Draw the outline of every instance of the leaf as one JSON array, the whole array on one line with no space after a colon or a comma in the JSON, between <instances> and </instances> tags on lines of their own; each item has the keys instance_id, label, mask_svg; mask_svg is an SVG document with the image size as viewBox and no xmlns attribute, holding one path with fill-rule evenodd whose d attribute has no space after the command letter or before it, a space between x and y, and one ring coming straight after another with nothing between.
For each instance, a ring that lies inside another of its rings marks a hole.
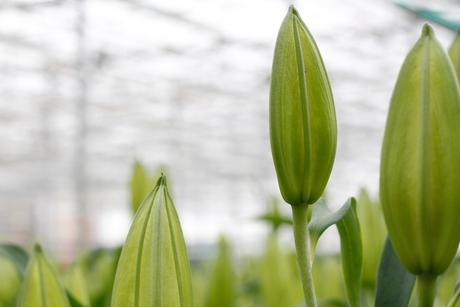
<instances>
[{"instance_id":1,"label":"leaf","mask_svg":"<svg viewBox=\"0 0 460 307\"><path fill-rule=\"evenodd\" d=\"M329 306L344 307L348 307L347 303L341 300L335 299L319 299L318 301L318 305L319 307L324 306Z\"/></svg>"},{"instance_id":2,"label":"leaf","mask_svg":"<svg viewBox=\"0 0 460 307\"><path fill-rule=\"evenodd\" d=\"M111 303L113 285L118 261L121 251L121 247L114 249L100 249L94 250L84 255L81 260L91 301L91 305L97 307L110 307Z\"/></svg>"},{"instance_id":3,"label":"leaf","mask_svg":"<svg viewBox=\"0 0 460 307\"><path fill-rule=\"evenodd\" d=\"M87 285L81 266L80 262L76 262L71 266L64 279L64 283L67 289L68 295L72 306L74 306L73 300L77 301L80 306L86 307L90 306L90 301L88 289Z\"/></svg>"},{"instance_id":4,"label":"leaf","mask_svg":"<svg viewBox=\"0 0 460 307\"><path fill-rule=\"evenodd\" d=\"M64 287L59 278L58 273L44 254L40 246L36 245L33 253L29 260L26 271L24 280L19 294L18 307L52 307L56 306L63 307L71 307Z\"/></svg>"},{"instance_id":5,"label":"leaf","mask_svg":"<svg viewBox=\"0 0 460 307\"><path fill-rule=\"evenodd\" d=\"M192 295L190 266L186 248L179 220L171 198L167 190L165 176L161 176L155 187L146 198L136 214L121 254L116 273L113 290L112 307L141 307L145 306L160 307L185 307L192 306Z\"/></svg>"},{"instance_id":6,"label":"leaf","mask_svg":"<svg viewBox=\"0 0 460 307\"><path fill-rule=\"evenodd\" d=\"M20 288L21 282L21 278L17 269L14 263L10 259L6 257L0 256L0 306L3 307L16 306L16 298Z\"/></svg>"},{"instance_id":7,"label":"leaf","mask_svg":"<svg viewBox=\"0 0 460 307\"><path fill-rule=\"evenodd\" d=\"M379 203L375 201L372 201L368 194L363 189L357 201L357 213L360 224L363 246L363 267L362 282L367 291L372 291L372 301L374 298L373 292L375 288L379 263L387 235L387 233L382 211Z\"/></svg>"},{"instance_id":8,"label":"leaf","mask_svg":"<svg viewBox=\"0 0 460 307\"><path fill-rule=\"evenodd\" d=\"M454 293L459 292L460 290L460 279L459 279L456 284L455 288L454 289Z\"/></svg>"},{"instance_id":9,"label":"leaf","mask_svg":"<svg viewBox=\"0 0 460 307\"><path fill-rule=\"evenodd\" d=\"M447 307L459 307L460 305L460 279L459 279L456 284L454 291L454 294Z\"/></svg>"},{"instance_id":10,"label":"leaf","mask_svg":"<svg viewBox=\"0 0 460 307\"><path fill-rule=\"evenodd\" d=\"M81 303L80 302L80 301L73 296L69 291L66 291L67 297L68 295L69 302L71 307L86 307L91 305L85 305Z\"/></svg>"},{"instance_id":11,"label":"leaf","mask_svg":"<svg viewBox=\"0 0 460 307\"><path fill-rule=\"evenodd\" d=\"M351 199L348 199L345 203L338 211L332 212L328 207L326 202L324 198L320 198L313 206L312 212L312 216L308 226L308 230L310 234L311 247L310 258L312 263L314 258L317 243L320 237L324 232L328 228L339 221L345 216L349 209L351 203Z\"/></svg>"},{"instance_id":12,"label":"leaf","mask_svg":"<svg viewBox=\"0 0 460 307\"><path fill-rule=\"evenodd\" d=\"M222 237L219 243L219 252L213 267L212 275L210 281L208 288L208 293L205 306L208 307L228 307L232 306L234 299L234 290L235 276L232 267L233 267L232 263L230 247L227 241Z\"/></svg>"},{"instance_id":13,"label":"leaf","mask_svg":"<svg viewBox=\"0 0 460 307\"><path fill-rule=\"evenodd\" d=\"M336 299L318 299L318 307L329 307L333 306L340 307L348 307L347 303L344 301ZM306 305L304 302L303 304L296 306L299 307L306 307Z\"/></svg>"},{"instance_id":14,"label":"leaf","mask_svg":"<svg viewBox=\"0 0 460 307\"><path fill-rule=\"evenodd\" d=\"M341 262L340 255L322 254L324 255L319 255L315 258L315 262L312 268L312 272L316 295L318 299L326 299L336 298L346 303L346 296L343 279L343 272L341 266Z\"/></svg>"},{"instance_id":15,"label":"leaf","mask_svg":"<svg viewBox=\"0 0 460 307\"><path fill-rule=\"evenodd\" d=\"M350 198L351 206L344 218L336 223L339 232L341 244L341 251L342 265L348 301L351 307L355 307L360 306L360 291L362 270L363 258L361 232L356 210L356 201L354 198Z\"/></svg>"},{"instance_id":16,"label":"leaf","mask_svg":"<svg viewBox=\"0 0 460 307\"><path fill-rule=\"evenodd\" d=\"M24 278L25 273L27 264L29 257L26 251L25 251L20 247L16 245L8 243L1 243L0 246L0 255L4 256L11 260L14 264L19 273L21 278Z\"/></svg>"},{"instance_id":17,"label":"leaf","mask_svg":"<svg viewBox=\"0 0 460 307\"><path fill-rule=\"evenodd\" d=\"M400 261L394 250L391 240L387 237L380 261L378 274L376 294L375 307L406 307L409 302L415 282L415 276L407 271Z\"/></svg>"},{"instance_id":18,"label":"leaf","mask_svg":"<svg viewBox=\"0 0 460 307\"><path fill-rule=\"evenodd\" d=\"M283 252L280 247L275 234L271 233L268 239L266 249L264 254L260 260L260 277L259 281L261 294L263 299L263 306L267 307L294 306L298 302L303 300L303 292L298 271L297 258Z\"/></svg>"},{"instance_id":19,"label":"leaf","mask_svg":"<svg viewBox=\"0 0 460 307\"><path fill-rule=\"evenodd\" d=\"M265 221L272 227L272 231L275 233L277 232L280 226L285 225L291 225L292 227L292 218L289 218L285 217L280 213L279 208L279 204L277 199L273 197L270 201L269 205L270 205L268 212L256 218L258 219L256 220Z\"/></svg>"},{"instance_id":20,"label":"leaf","mask_svg":"<svg viewBox=\"0 0 460 307\"><path fill-rule=\"evenodd\" d=\"M133 213L136 213L139 207L144 199L148 193L148 191L146 191L146 187L149 183L148 175L143 164L137 161L136 161L133 168L133 172L131 182L131 201L132 209Z\"/></svg>"},{"instance_id":21,"label":"leaf","mask_svg":"<svg viewBox=\"0 0 460 307\"><path fill-rule=\"evenodd\" d=\"M451 45L448 51L449 56L452 62L454 69L456 73L457 77L460 77L460 29L458 29L455 36L454 40Z\"/></svg>"}]
</instances>

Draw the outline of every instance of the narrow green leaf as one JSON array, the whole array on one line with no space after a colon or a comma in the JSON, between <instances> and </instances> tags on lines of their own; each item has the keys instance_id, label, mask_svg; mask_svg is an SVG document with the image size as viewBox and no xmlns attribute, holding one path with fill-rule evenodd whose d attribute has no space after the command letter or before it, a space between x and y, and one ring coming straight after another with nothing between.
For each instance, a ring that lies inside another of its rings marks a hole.
<instances>
[{"instance_id":1,"label":"narrow green leaf","mask_svg":"<svg viewBox=\"0 0 460 307\"><path fill-rule=\"evenodd\" d=\"M347 213L343 218L343 219L336 223L339 232L341 243L341 251L342 265L347 295L347 297L350 307L355 307L360 306L360 293L361 281L363 258L361 232L358 218L356 210L356 201L354 198L350 198L351 206Z\"/></svg>"},{"instance_id":2,"label":"narrow green leaf","mask_svg":"<svg viewBox=\"0 0 460 307\"><path fill-rule=\"evenodd\" d=\"M235 276L233 270L230 247L226 239L222 237L219 242L219 252L213 267L212 275L210 281L208 288L208 292L205 307L229 307L233 305L234 301L234 292Z\"/></svg>"},{"instance_id":3,"label":"narrow green leaf","mask_svg":"<svg viewBox=\"0 0 460 307\"><path fill-rule=\"evenodd\" d=\"M325 298L327 299L318 299L318 307L334 307L332 306L339 307L348 307L348 304L344 301L336 299L329 299ZM306 307L306 304L304 303L302 304L295 307Z\"/></svg>"},{"instance_id":4,"label":"narrow green leaf","mask_svg":"<svg viewBox=\"0 0 460 307\"><path fill-rule=\"evenodd\" d=\"M25 273L27 264L29 257L26 251L25 251L20 247L16 245L8 243L1 243L0 246L0 256L2 256L6 257L12 261L15 265L19 273L21 278L24 278Z\"/></svg>"},{"instance_id":5,"label":"narrow green leaf","mask_svg":"<svg viewBox=\"0 0 460 307\"><path fill-rule=\"evenodd\" d=\"M81 260L87 285L92 306L97 307L111 307L111 302L113 285L118 261L121 251L121 247L114 249L100 249L94 250L84 255Z\"/></svg>"},{"instance_id":6,"label":"narrow green leaf","mask_svg":"<svg viewBox=\"0 0 460 307\"><path fill-rule=\"evenodd\" d=\"M122 251L118 265L114 284L112 300L112 307L142 307L146 306L157 307L186 307L191 306L193 301L192 296L190 266L186 248L179 220L171 198L167 190L165 176L161 176L155 187L145 200L137 212Z\"/></svg>"},{"instance_id":7,"label":"narrow green leaf","mask_svg":"<svg viewBox=\"0 0 460 307\"><path fill-rule=\"evenodd\" d=\"M274 233L269 236L267 243L266 250L260 262L260 288L263 300L263 306L268 307L291 306L295 306L298 302L303 301L303 291L298 270L297 259L291 255L284 253L281 249Z\"/></svg>"},{"instance_id":8,"label":"narrow green leaf","mask_svg":"<svg viewBox=\"0 0 460 307\"><path fill-rule=\"evenodd\" d=\"M460 279L459 279L456 284L454 291L454 294L447 307L459 307L460 305Z\"/></svg>"},{"instance_id":9,"label":"narrow green leaf","mask_svg":"<svg viewBox=\"0 0 460 307\"><path fill-rule=\"evenodd\" d=\"M449 56L451 60L455 71L457 76L457 79L460 75L460 29L458 29L455 36L454 40L451 45L448 51Z\"/></svg>"},{"instance_id":10,"label":"narrow green leaf","mask_svg":"<svg viewBox=\"0 0 460 307\"><path fill-rule=\"evenodd\" d=\"M325 306L331 307L329 306L344 307L348 307L348 304L344 301L336 299L319 299L318 302L318 306L320 307Z\"/></svg>"},{"instance_id":11,"label":"narrow green leaf","mask_svg":"<svg viewBox=\"0 0 460 307\"><path fill-rule=\"evenodd\" d=\"M343 218L349 210L351 202L351 199L348 199L345 203L338 211L332 212L328 207L326 202L324 198L320 198L313 206L312 212L312 216L308 226L308 230L310 234L311 246L310 258L313 263L314 257L317 243L320 237L324 232L328 228L332 225L335 224Z\"/></svg>"},{"instance_id":12,"label":"narrow green leaf","mask_svg":"<svg viewBox=\"0 0 460 307\"><path fill-rule=\"evenodd\" d=\"M64 283L69 293L69 299L73 307L74 305L72 301L75 300L83 307L90 307L90 301L88 289L85 277L84 276L83 271L79 262L77 262L72 265L67 273L64 278Z\"/></svg>"},{"instance_id":13,"label":"narrow green leaf","mask_svg":"<svg viewBox=\"0 0 460 307\"><path fill-rule=\"evenodd\" d=\"M341 265L340 253L336 255L330 254L323 255L319 255L315 258L315 262L313 266L313 277L316 295L318 299L329 299L334 298L346 302L346 294L343 279L343 273Z\"/></svg>"},{"instance_id":14,"label":"narrow green leaf","mask_svg":"<svg viewBox=\"0 0 460 307\"><path fill-rule=\"evenodd\" d=\"M385 223L380 205L377 201L373 201L363 189L357 201L357 212L360 224L363 246L363 272L362 279L363 285L369 293L373 301L374 299L373 293L375 290L376 282L379 263L387 235Z\"/></svg>"},{"instance_id":15,"label":"narrow green leaf","mask_svg":"<svg viewBox=\"0 0 460 307\"><path fill-rule=\"evenodd\" d=\"M80 302L77 298L75 298L68 290L66 291L69 302L71 307L86 307L91 305L85 305L81 303Z\"/></svg>"},{"instance_id":16,"label":"narrow green leaf","mask_svg":"<svg viewBox=\"0 0 460 307\"><path fill-rule=\"evenodd\" d=\"M131 189L131 201L132 209L133 213L136 213L143 200L147 196L148 192L146 189L150 182L145 168L143 164L138 161L136 161L133 167L133 171L130 185Z\"/></svg>"},{"instance_id":17,"label":"narrow green leaf","mask_svg":"<svg viewBox=\"0 0 460 307\"><path fill-rule=\"evenodd\" d=\"M375 303L375 307L407 307L409 302L415 282L415 276L407 271L400 261L394 250L391 240L387 237L381 257L379 267Z\"/></svg>"},{"instance_id":18,"label":"narrow green leaf","mask_svg":"<svg viewBox=\"0 0 460 307\"><path fill-rule=\"evenodd\" d=\"M33 253L29 260L26 271L24 280L19 295L18 307L71 307L64 287L60 280L57 272L51 263L43 253L40 246L36 245Z\"/></svg>"},{"instance_id":19,"label":"narrow green leaf","mask_svg":"<svg viewBox=\"0 0 460 307\"><path fill-rule=\"evenodd\" d=\"M454 293L459 292L460 290L460 279L459 279L456 284L454 291Z\"/></svg>"}]
</instances>

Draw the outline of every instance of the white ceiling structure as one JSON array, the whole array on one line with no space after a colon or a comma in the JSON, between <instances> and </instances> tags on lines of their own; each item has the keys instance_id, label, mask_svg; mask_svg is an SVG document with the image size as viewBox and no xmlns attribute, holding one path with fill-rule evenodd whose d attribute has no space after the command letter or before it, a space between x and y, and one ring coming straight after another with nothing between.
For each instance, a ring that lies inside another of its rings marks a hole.
<instances>
[{"instance_id":1,"label":"white ceiling structure","mask_svg":"<svg viewBox=\"0 0 460 307\"><path fill-rule=\"evenodd\" d=\"M24 244L37 239L65 257L73 252L78 241L79 209L85 216L86 240L88 246L120 244L130 223L128 185L132 163L137 159L145 163L152 172L159 164L168 166L175 201L189 244L212 243L221 232L238 239L241 245L252 244L265 234L265 227L252 219L265 210L268 197L279 194L272 163L268 137L268 97L271 59L278 28L291 2L279 0L196 0L140 1L122 0L50 1L42 0L0 0L0 237ZM332 207L336 208L364 187L377 196L380 146L388 103L397 74L405 55L417 39L424 21L385 0L336 0L306 1L294 2L317 41L329 73L335 98L339 128L339 140L336 163L328 187L328 194ZM446 48L454 35L451 31L435 25L435 31Z\"/></svg>"}]
</instances>

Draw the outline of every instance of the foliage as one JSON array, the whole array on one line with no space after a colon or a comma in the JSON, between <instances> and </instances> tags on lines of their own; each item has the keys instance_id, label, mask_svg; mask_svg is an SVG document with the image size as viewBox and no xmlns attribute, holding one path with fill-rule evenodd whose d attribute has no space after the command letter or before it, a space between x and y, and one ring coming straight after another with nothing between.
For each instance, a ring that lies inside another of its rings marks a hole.
<instances>
[{"instance_id":1,"label":"foliage","mask_svg":"<svg viewBox=\"0 0 460 307\"><path fill-rule=\"evenodd\" d=\"M234 297L234 282L235 280L233 268L233 264L231 252L229 244L225 238L222 236L218 244L218 254L213 265L211 277L209 279L204 307L230 307L233 305Z\"/></svg>"}]
</instances>

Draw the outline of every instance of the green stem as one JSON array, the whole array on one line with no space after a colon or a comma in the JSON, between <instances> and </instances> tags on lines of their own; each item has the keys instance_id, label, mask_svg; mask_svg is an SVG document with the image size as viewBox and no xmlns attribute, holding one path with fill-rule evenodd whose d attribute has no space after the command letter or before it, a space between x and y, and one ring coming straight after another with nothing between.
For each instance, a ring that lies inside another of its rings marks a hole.
<instances>
[{"instance_id":1,"label":"green stem","mask_svg":"<svg viewBox=\"0 0 460 307\"><path fill-rule=\"evenodd\" d=\"M436 285L437 275L422 274L417 276L417 281L418 303L418 307L433 307L434 305L436 290Z\"/></svg>"},{"instance_id":2,"label":"green stem","mask_svg":"<svg viewBox=\"0 0 460 307\"><path fill-rule=\"evenodd\" d=\"M310 259L310 241L308 229L308 204L302 204L300 205L292 206L294 237L298 261L302 282L307 307L317 307L317 304L312 274L312 269Z\"/></svg>"}]
</instances>

